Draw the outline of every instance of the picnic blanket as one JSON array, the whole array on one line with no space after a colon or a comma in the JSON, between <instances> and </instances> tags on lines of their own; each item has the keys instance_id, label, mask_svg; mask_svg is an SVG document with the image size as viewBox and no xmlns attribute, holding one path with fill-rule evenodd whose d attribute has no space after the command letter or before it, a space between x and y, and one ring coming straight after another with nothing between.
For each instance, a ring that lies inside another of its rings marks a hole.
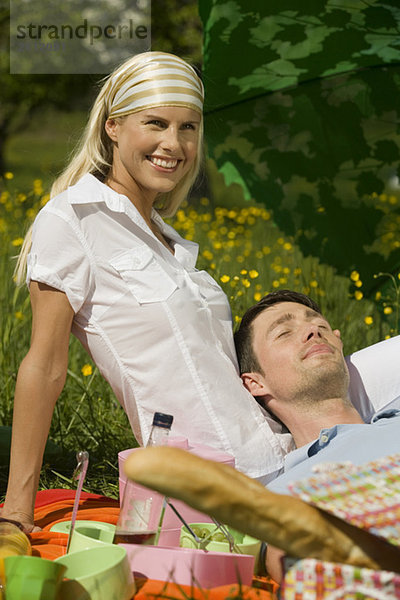
<instances>
[{"instance_id":1,"label":"picnic blanket","mask_svg":"<svg viewBox=\"0 0 400 600\"><path fill-rule=\"evenodd\" d=\"M53 489L38 492L35 505L34 519L37 526L41 527L42 531L29 534L33 555L52 560L64 554L67 542L67 534L51 532L50 529L55 523L71 519L75 495L75 490ZM239 584L222 586L206 590L190 586L158 581L149 579L137 582L138 590L133 600L152 600L156 598L167 598L171 600L187 600L191 597L195 600L224 600L228 598L235 599L240 598L244 600L274 600L278 586L271 580L256 578L253 583L259 587L244 586ZM119 512L119 504L117 500L96 494L82 492L79 507L78 519L101 521L116 524Z\"/></svg>"}]
</instances>

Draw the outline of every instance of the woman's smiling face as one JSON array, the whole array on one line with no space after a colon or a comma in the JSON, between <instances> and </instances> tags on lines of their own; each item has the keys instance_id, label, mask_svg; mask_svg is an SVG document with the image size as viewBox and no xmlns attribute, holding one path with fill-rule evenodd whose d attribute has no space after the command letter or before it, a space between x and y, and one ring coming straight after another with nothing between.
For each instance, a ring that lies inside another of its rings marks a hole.
<instances>
[{"instance_id":1,"label":"woman's smiling face","mask_svg":"<svg viewBox=\"0 0 400 600\"><path fill-rule=\"evenodd\" d=\"M197 154L201 123L201 117L199 113L191 109L179 107L159 107L147 109L118 119L108 119L105 126L108 135L114 143L112 178L128 190L139 191L146 197L150 197L153 202L158 194L172 191L177 184L193 165Z\"/></svg>"}]
</instances>

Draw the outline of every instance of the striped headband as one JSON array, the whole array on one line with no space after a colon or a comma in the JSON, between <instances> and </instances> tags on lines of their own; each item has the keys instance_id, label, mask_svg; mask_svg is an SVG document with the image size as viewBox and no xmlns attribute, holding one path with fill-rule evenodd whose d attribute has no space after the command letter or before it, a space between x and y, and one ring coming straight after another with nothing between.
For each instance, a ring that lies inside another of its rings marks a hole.
<instances>
[{"instance_id":1,"label":"striped headband","mask_svg":"<svg viewBox=\"0 0 400 600\"><path fill-rule=\"evenodd\" d=\"M109 118L123 116L153 107L174 106L189 108L202 113L204 94L203 84L193 68L179 57L171 54L159 52L148 52L136 56L121 67L110 79L110 92L107 99L109 108Z\"/></svg>"}]
</instances>

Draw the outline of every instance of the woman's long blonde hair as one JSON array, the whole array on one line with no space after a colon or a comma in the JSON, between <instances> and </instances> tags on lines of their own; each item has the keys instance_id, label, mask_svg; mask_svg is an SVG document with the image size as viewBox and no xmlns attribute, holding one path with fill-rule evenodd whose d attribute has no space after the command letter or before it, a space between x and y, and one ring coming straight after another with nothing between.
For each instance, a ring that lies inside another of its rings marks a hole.
<instances>
[{"instance_id":1,"label":"woman's long blonde hair","mask_svg":"<svg viewBox=\"0 0 400 600\"><path fill-rule=\"evenodd\" d=\"M91 173L102 179L106 177L112 165L113 151L113 143L105 130L105 123L110 113L109 99L113 94L113 88L118 82L118 76L144 61L149 62L152 56L160 53L147 52L134 56L126 61L107 77L92 107L86 127L68 165L52 185L50 192L50 198L54 197L64 191L70 186L76 184L83 175ZM179 182L172 191L159 195L155 207L161 216L170 217L175 214L181 203L185 200L199 173L203 159L203 123L201 123L198 139L197 155L191 168ZM14 273L14 279L18 286L25 282L27 259L32 243L32 224L26 235L19 255Z\"/></svg>"}]
</instances>

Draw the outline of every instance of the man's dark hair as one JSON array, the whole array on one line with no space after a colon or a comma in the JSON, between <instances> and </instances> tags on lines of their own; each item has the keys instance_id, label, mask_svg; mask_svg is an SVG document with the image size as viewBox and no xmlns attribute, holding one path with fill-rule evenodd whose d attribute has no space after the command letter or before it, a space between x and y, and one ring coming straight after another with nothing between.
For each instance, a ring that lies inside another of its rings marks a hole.
<instances>
[{"instance_id":1,"label":"man's dark hair","mask_svg":"<svg viewBox=\"0 0 400 600\"><path fill-rule=\"evenodd\" d=\"M305 305L320 314L322 314L319 305L305 294L285 289L272 292L265 296L256 304L247 310L243 316L239 327L234 336L237 355L238 357L240 373L253 372L263 373L253 349L253 322L256 317L265 310L272 305L284 302L292 302Z\"/></svg>"}]
</instances>

